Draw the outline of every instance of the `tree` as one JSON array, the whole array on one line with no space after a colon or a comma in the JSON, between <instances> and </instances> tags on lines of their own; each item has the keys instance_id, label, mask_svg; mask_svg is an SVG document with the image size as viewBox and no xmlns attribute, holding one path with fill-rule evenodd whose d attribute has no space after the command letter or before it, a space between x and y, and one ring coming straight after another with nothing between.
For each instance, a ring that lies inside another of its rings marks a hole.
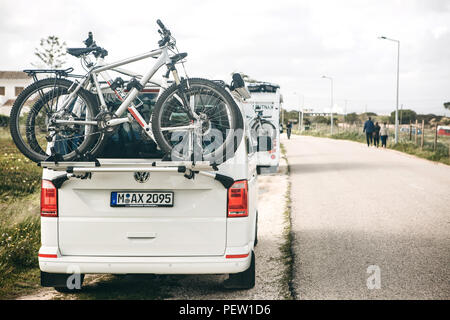
<instances>
[{"instance_id":1,"label":"tree","mask_svg":"<svg viewBox=\"0 0 450 320\"><path fill-rule=\"evenodd\" d=\"M328 117L322 116L316 116L312 118L312 121L316 123L329 124L330 122Z\"/></svg>"},{"instance_id":2,"label":"tree","mask_svg":"<svg viewBox=\"0 0 450 320\"><path fill-rule=\"evenodd\" d=\"M284 119L284 125L288 125L286 124L290 121L297 122L299 118L299 112L294 110L290 111L283 109Z\"/></svg>"},{"instance_id":3,"label":"tree","mask_svg":"<svg viewBox=\"0 0 450 320\"><path fill-rule=\"evenodd\" d=\"M66 51L66 43L61 41L57 36L49 36L45 39L40 39L40 48L35 48L35 55L39 58L39 62L33 64L34 66L39 67L44 67L52 69L60 68L64 65L65 61Z\"/></svg>"},{"instance_id":4,"label":"tree","mask_svg":"<svg viewBox=\"0 0 450 320\"><path fill-rule=\"evenodd\" d=\"M352 124L356 123L354 122L358 122L359 118L357 114L358 113L352 112L354 113L348 113L345 117L346 122Z\"/></svg>"},{"instance_id":5,"label":"tree","mask_svg":"<svg viewBox=\"0 0 450 320\"><path fill-rule=\"evenodd\" d=\"M434 118L434 121L440 121L442 117L443 116L439 116L432 114L419 114L417 115L417 119L420 123L423 119L425 122L426 123L430 123Z\"/></svg>"},{"instance_id":6,"label":"tree","mask_svg":"<svg viewBox=\"0 0 450 320\"><path fill-rule=\"evenodd\" d=\"M443 105L445 106L443 107L450 110L450 102L445 102Z\"/></svg>"},{"instance_id":7,"label":"tree","mask_svg":"<svg viewBox=\"0 0 450 320\"><path fill-rule=\"evenodd\" d=\"M414 121L417 119L417 115L415 111L408 109L402 109L404 110L399 110L399 122L400 120L400 111L401 113L402 123L406 123L409 124L409 123ZM395 111L392 111L390 117L390 123L395 123Z\"/></svg>"}]
</instances>

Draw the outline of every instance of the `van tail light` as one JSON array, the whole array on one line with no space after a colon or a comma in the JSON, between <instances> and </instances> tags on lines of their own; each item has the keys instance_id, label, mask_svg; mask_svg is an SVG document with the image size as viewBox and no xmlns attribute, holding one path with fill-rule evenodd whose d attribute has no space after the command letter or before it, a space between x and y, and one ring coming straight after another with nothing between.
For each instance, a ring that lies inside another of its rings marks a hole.
<instances>
[{"instance_id":1,"label":"van tail light","mask_svg":"<svg viewBox=\"0 0 450 320\"><path fill-rule=\"evenodd\" d=\"M244 217L248 216L248 183L246 179L241 181L236 181L228 190L228 217Z\"/></svg>"},{"instance_id":2,"label":"van tail light","mask_svg":"<svg viewBox=\"0 0 450 320\"><path fill-rule=\"evenodd\" d=\"M58 217L57 193L58 193L56 188L51 181L47 180L42 180L41 195L41 217Z\"/></svg>"}]
</instances>

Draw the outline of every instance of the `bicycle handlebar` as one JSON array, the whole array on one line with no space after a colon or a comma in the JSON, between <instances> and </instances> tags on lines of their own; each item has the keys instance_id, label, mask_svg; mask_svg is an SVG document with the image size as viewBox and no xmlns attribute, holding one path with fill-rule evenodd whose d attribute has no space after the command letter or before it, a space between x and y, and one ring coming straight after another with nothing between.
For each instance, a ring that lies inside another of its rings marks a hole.
<instances>
[{"instance_id":1,"label":"bicycle handlebar","mask_svg":"<svg viewBox=\"0 0 450 320\"><path fill-rule=\"evenodd\" d=\"M84 43L86 46L87 47L95 46L95 43L93 39L93 35L92 32L90 32L88 33L88 37L84 42Z\"/></svg>"},{"instance_id":2,"label":"bicycle handlebar","mask_svg":"<svg viewBox=\"0 0 450 320\"><path fill-rule=\"evenodd\" d=\"M101 57L103 58L108 55L108 51L105 49L97 45L93 38L93 33L91 32L88 33L88 38L84 41L83 41L87 48L91 48L92 49L91 52L93 52L95 57Z\"/></svg>"},{"instance_id":3,"label":"bicycle handlebar","mask_svg":"<svg viewBox=\"0 0 450 320\"><path fill-rule=\"evenodd\" d=\"M164 25L161 21L160 19L156 19L158 20L156 21L160 28L164 31L166 31L167 30Z\"/></svg>"},{"instance_id":4,"label":"bicycle handlebar","mask_svg":"<svg viewBox=\"0 0 450 320\"><path fill-rule=\"evenodd\" d=\"M169 43L171 38L171 34L170 30L167 29L161 21L160 19L157 19L157 23L160 28L159 33L161 34L162 38L158 43L160 47L162 47L168 43Z\"/></svg>"}]
</instances>

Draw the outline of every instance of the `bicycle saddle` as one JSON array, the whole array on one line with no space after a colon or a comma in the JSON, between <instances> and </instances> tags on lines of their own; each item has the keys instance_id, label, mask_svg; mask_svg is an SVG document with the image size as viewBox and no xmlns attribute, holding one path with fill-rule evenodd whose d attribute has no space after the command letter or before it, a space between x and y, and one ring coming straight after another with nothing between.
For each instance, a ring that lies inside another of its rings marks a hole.
<instances>
[{"instance_id":1,"label":"bicycle saddle","mask_svg":"<svg viewBox=\"0 0 450 320\"><path fill-rule=\"evenodd\" d=\"M96 50L96 48L92 47L88 48L67 48L67 53L73 56L78 57L83 56L81 55L87 54L91 52Z\"/></svg>"},{"instance_id":2,"label":"bicycle saddle","mask_svg":"<svg viewBox=\"0 0 450 320\"><path fill-rule=\"evenodd\" d=\"M171 57L172 64L173 62L174 64L179 61L185 58L188 54L186 53L180 53L178 54L177 54Z\"/></svg>"}]
</instances>

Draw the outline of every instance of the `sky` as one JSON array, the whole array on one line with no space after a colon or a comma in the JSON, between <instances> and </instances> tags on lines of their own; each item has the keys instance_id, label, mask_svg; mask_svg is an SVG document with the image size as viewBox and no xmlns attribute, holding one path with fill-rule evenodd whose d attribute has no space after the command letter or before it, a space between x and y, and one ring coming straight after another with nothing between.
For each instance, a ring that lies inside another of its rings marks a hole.
<instances>
[{"instance_id":1,"label":"sky","mask_svg":"<svg viewBox=\"0 0 450 320\"><path fill-rule=\"evenodd\" d=\"M157 48L158 35L155 20L160 18L175 36L180 52L188 52L186 67L189 76L231 81L231 72L243 72L255 79L279 84L284 98L284 108L297 110L302 107L319 111L329 111L331 104L331 81L321 78L325 75L333 78L334 112L373 112L386 115L395 109L396 91L397 43L378 39L380 35L400 40L400 104L405 109L412 109L419 113L432 113L450 116L450 112L443 109L443 102L450 101L450 0L316 0L312 1L264 0L233 0L221 1L211 0L129 1L8 0L0 0L0 70L24 70L37 60L33 54L41 38L56 34L71 47L80 47L88 32L92 31L97 44L107 49L109 62L133 56ZM143 73L149 69L154 60L150 59L126 67ZM66 66L79 67L78 59L68 56Z\"/></svg>"}]
</instances>

